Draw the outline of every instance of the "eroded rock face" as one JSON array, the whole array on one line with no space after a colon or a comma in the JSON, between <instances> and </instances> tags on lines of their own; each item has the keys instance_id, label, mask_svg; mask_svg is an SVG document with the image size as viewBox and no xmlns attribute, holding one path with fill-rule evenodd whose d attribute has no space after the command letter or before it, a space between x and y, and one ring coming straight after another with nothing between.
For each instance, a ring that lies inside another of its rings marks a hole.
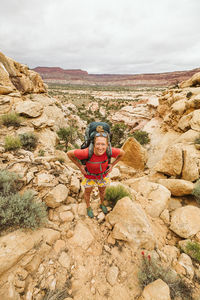
<instances>
[{"instance_id":1,"label":"eroded rock face","mask_svg":"<svg viewBox=\"0 0 200 300\"><path fill-rule=\"evenodd\" d=\"M133 138L128 138L127 140L122 147L122 148L125 152L125 156L124 156L122 161L127 165L132 167L136 169L140 169L143 170L147 161L147 151L141 146L139 142L138 142Z\"/></svg>"},{"instance_id":2,"label":"eroded rock face","mask_svg":"<svg viewBox=\"0 0 200 300\"><path fill-rule=\"evenodd\" d=\"M176 209L172 214L171 223L170 229L180 236L184 238L188 238L196 234L200 231L200 221L199 223L200 217L200 209L197 207L191 205L187 205L187 206Z\"/></svg>"},{"instance_id":3,"label":"eroded rock face","mask_svg":"<svg viewBox=\"0 0 200 300\"><path fill-rule=\"evenodd\" d=\"M16 107L16 113L29 117L35 118L41 115L43 110L43 106L40 104L36 102L30 101L24 101L26 102L19 103Z\"/></svg>"},{"instance_id":4,"label":"eroded rock face","mask_svg":"<svg viewBox=\"0 0 200 300\"><path fill-rule=\"evenodd\" d=\"M115 239L123 240L128 242L135 247L138 247L148 249L153 249L155 244L155 238L153 235L153 229L150 222L147 217L147 216L142 208L139 204L127 197L126 197L119 200L115 206L112 212L108 214L107 219L114 228L112 234Z\"/></svg>"},{"instance_id":5,"label":"eroded rock face","mask_svg":"<svg viewBox=\"0 0 200 300\"><path fill-rule=\"evenodd\" d=\"M35 93L42 93L46 92L46 88L42 80L41 76L37 73L28 69L29 68L25 65L21 64L6 56L1 52L0 53L0 62L4 67L5 68L0 67L3 71L0 72L3 74L3 82L4 82L6 86L14 87L13 91L14 90L16 89L19 91L23 94L32 92ZM4 74L7 73L7 75Z\"/></svg>"}]
</instances>

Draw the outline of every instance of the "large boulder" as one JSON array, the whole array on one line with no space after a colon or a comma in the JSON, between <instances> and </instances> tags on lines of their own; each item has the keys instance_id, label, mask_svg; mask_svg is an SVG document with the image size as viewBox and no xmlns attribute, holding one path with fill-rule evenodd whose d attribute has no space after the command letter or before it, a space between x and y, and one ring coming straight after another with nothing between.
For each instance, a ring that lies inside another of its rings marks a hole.
<instances>
[{"instance_id":1,"label":"large boulder","mask_svg":"<svg viewBox=\"0 0 200 300\"><path fill-rule=\"evenodd\" d=\"M172 212L171 223L170 229L176 233L178 235L183 238L188 238L196 234L200 231L200 221L199 223L200 217L200 208L191 205L187 205L187 206L179 208Z\"/></svg>"},{"instance_id":2,"label":"large boulder","mask_svg":"<svg viewBox=\"0 0 200 300\"><path fill-rule=\"evenodd\" d=\"M194 185L192 182L181 179L159 179L158 182L162 185L166 187L171 193L174 196L181 196L191 194L192 191L194 187Z\"/></svg>"},{"instance_id":3,"label":"large boulder","mask_svg":"<svg viewBox=\"0 0 200 300\"><path fill-rule=\"evenodd\" d=\"M125 182L127 184L136 191L140 193L144 197L146 201L145 206L145 210L149 216L153 217L159 217L162 212L163 211L167 208L169 199L170 199L171 194L169 190L165 187L163 185L147 181L144 177L140 177L142 178L134 179L130 179Z\"/></svg>"},{"instance_id":4,"label":"large boulder","mask_svg":"<svg viewBox=\"0 0 200 300\"><path fill-rule=\"evenodd\" d=\"M137 140L132 137L131 137L127 139L127 140L122 147L122 148L125 152L125 154L122 160L125 164L134 168L143 170L147 161L147 153L146 149L143 148L139 142L137 142Z\"/></svg>"},{"instance_id":5,"label":"large boulder","mask_svg":"<svg viewBox=\"0 0 200 300\"><path fill-rule=\"evenodd\" d=\"M171 300L170 294L170 290L168 286L163 280L159 279L157 279L157 280L151 283L146 286L145 287L139 300Z\"/></svg>"},{"instance_id":6,"label":"large boulder","mask_svg":"<svg viewBox=\"0 0 200 300\"><path fill-rule=\"evenodd\" d=\"M155 170L162 173L173 176L180 175L182 170L183 164L182 152L182 148L181 145L177 144L173 145L172 145L167 148L163 157L155 166Z\"/></svg>"},{"instance_id":7,"label":"large boulder","mask_svg":"<svg viewBox=\"0 0 200 300\"><path fill-rule=\"evenodd\" d=\"M142 208L140 204L139 204L127 197L124 197L118 201L113 210L107 215L107 219L110 224L114 227L112 233L113 238L126 241L132 246L135 247L149 249L153 249L155 245L155 238L151 224L145 212Z\"/></svg>"}]
</instances>

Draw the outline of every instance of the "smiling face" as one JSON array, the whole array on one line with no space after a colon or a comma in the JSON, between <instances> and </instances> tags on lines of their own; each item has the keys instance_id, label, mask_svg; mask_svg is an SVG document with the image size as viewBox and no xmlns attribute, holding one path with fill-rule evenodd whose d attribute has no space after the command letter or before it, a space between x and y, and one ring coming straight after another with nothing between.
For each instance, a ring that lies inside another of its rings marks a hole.
<instances>
[{"instance_id":1,"label":"smiling face","mask_svg":"<svg viewBox=\"0 0 200 300\"><path fill-rule=\"evenodd\" d=\"M96 137L94 145L94 154L98 156L103 155L106 151L108 145L107 138L100 136L101 137Z\"/></svg>"}]
</instances>

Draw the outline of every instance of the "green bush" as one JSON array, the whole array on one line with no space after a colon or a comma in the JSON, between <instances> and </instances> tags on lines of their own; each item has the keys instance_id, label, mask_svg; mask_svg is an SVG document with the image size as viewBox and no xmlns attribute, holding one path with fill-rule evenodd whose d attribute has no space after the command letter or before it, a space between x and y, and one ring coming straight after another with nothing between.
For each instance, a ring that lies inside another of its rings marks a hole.
<instances>
[{"instance_id":1,"label":"green bush","mask_svg":"<svg viewBox=\"0 0 200 300\"><path fill-rule=\"evenodd\" d=\"M20 148L21 148L22 144L21 146L21 142L19 138L20 137L6 136L5 139L5 143L4 145L5 151L16 150Z\"/></svg>"},{"instance_id":2,"label":"green bush","mask_svg":"<svg viewBox=\"0 0 200 300\"><path fill-rule=\"evenodd\" d=\"M8 113L10 114L6 114L1 117L1 118L3 125L7 126L8 127L10 126L19 127L21 123L21 119L19 115L16 113Z\"/></svg>"},{"instance_id":3,"label":"green bush","mask_svg":"<svg viewBox=\"0 0 200 300\"><path fill-rule=\"evenodd\" d=\"M124 141L126 136L126 132L128 128L128 126L123 123L116 123L115 125L114 123L114 127L113 125L111 129L112 135L112 146L115 147L121 147Z\"/></svg>"},{"instance_id":4,"label":"green bush","mask_svg":"<svg viewBox=\"0 0 200 300\"><path fill-rule=\"evenodd\" d=\"M122 198L127 196L131 198L130 192L123 186L119 184L119 185L114 186L110 186L106 188L105 197L105 198L108 202L111 207L114 207L116 205L117 201L121 199Z\"/></svg>"},{"instance_id":5,"label":"green bush","mask_svg":"<svg viewBox=\"0 0 200 300\"><path fill-rule=\"evenodd\" d=\"M195 197L196 201L200 204L200 180L198 180L195 184L194 188L191 194Z\"/></svg>"},{"instance_id":6,"label":"green bush","mask_svg":"<svg viewBox=\"0 0 200 300\"><path fill-rule=\"evenodd\" d=\"M36 202L34 199L34 194L30 189L21 194L17 192L17 180L20 178L14 173L12 173L5 170L1 170L0 173L0 231L10 228L16 229L17 228L37 228L43 225L47 220L47 215L46 208L44 203Z\"/></svg>"},{"instance_id":7,"label":"green bush","mask_svg":"<svg viewBox=\"0 0 200 300\"><path fill-rule=\"evenodd\" d=\"M22 147L23 148L30 151L34 150L36 148L38 139L35 135L36 134L29 132L31 133L27 133L19 134L19 137Z\"/></svg>"},{"instance_id":8,"label":"green bush","mask_svg":"<svg viewBox=\"0 0 200 300\"><path fill-rule=\"evenodd\" d=\"M200 244L196 242L188 241L190 242L186 242L188 243L186 244L184 252L190 256L190 257L194 259L200 263Z\"/></svg>"},{"instance_id":9,"label":"green bush","mask_svg":"<svg viewBox=\"0 0 200 300\"><path fill-rule=\"evenodd\" d=\"M193 299L192 294L192 289L190 284L185 281L183 277L179 276L176 272L169 268L163 267L158 260L154 259L149 255L145 256L144 252L142 252L142 260L139 272L138 271L138 276L139 284L143 290L145 286L158 279L162 279L165 283L166 282L170 289L170 293L171 299L176 299L176 297L180 297L180 299L184 300Z\"/></svg>"},{"instance_id":10,"label":"green bush","mask_svg":"<svg viewBox=\"0 0 200 300\"><path fill-rule=\"evenodd\" d=\"M138 131L140 130L136 131L133 133L133 137L142 145L144 145L150 142L150 139L147 132L143 131Z\"/></svg>"},{"instance_id":11,"label":"green bush","mask_svg":"<svg viewBox=\"0 0 200 300\"><path fill-rule=\"evenodd\" d=\"M186 95L187 98L190 99L192 95L193 95L191 91L189 91Z\"/></svg>"}]
</instances>

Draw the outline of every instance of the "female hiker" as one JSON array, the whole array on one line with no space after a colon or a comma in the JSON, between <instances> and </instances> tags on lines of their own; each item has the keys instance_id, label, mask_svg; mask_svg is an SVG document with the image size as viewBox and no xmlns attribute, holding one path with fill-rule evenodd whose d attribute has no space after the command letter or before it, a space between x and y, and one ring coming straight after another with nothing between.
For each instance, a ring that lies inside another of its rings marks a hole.
<instances>
[{"instance_id":1,"label":"female hiker","mask_svg":"<svg viewBox=\"0 0 200 300\"><path fill-rule=\"evenodd\" d=\"M93 153L90 159L88 161L89 153L89 148L72 150L66 153L73 163L79 168L81 172L84 176L84 178L81 184L85 187L84 198L86 203L87 209L87 213L90 218L93 218L94 216L92 209L90 205L90 196L94 186L98 186L100 197L100 207L106 215L108 211L104 203L105 190L110 181L108 175L112 170L113 167L121 160L124 155L124 150L117 148L111 148L111 157L117 158L111 163L109 163L109 159L107 153L108 141L109 137L107 132L101 132L95 134L94 139L94 146ZM86 165L81 164L81 160L86 160Z\"/></svg>"}]
</instances>

